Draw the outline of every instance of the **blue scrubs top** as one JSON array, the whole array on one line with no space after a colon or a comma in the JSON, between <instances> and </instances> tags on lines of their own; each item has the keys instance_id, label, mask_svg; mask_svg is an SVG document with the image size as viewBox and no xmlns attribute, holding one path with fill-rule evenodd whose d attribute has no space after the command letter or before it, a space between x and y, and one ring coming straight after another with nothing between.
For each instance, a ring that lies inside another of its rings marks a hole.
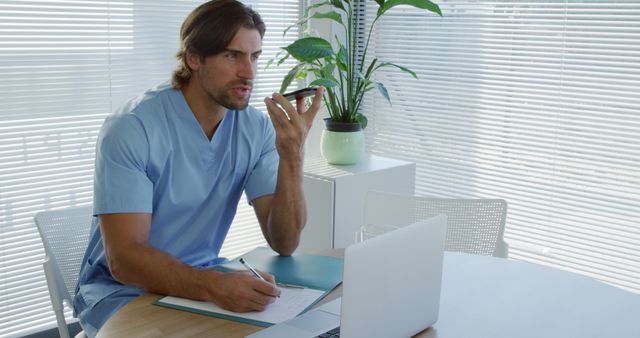
<instances>
[{"instance_id":1,"label":"blue scrubs top","mask_svg":"<svg viewBox=\"0 0 640 338\"><path fill-rule=\"evenodd\" d=\"M223 261L218 255L236 211L243 190L249 201L261 196L274 193L279 159L275 146L275 132L268 116L250 106L243 111L227 110L210 142L190 109L181 91L164 84L147 92L131 101L105 120L97 142L94 184L94 214L141 212L152 214L152 222L148 241L150 245L194 267L207 267ZM74 305L75 312L90 335L102 325L111 314L143 291L117 282L111 275L108 268L97 217L94 217L89 243L82 265Z\"/></svg>"}]
</instances>

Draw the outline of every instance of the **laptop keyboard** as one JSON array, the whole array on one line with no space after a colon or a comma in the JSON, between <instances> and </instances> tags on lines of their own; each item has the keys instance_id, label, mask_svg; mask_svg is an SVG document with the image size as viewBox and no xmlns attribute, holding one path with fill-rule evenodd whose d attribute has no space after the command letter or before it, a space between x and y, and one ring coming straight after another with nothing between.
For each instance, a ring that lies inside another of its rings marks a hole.
<instances>
[{"instance_id":1,"label":"laptop keyboard","mask_svg":"<svg viewBox=\"0 0 640 338\"><path fill-rule=\"evenodd\" d=\"M340 337L340 326L337 327L326 332L315 337L316 338L336 338Z\"/></svg>"}]
</instances>

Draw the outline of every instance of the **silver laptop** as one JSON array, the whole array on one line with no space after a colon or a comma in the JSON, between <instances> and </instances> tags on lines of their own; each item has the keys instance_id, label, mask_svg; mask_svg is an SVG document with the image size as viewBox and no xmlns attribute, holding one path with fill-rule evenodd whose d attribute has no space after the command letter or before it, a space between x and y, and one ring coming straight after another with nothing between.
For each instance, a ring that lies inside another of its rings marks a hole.
<instances>
[{"instance_id":1,"label":"silver laptop","mask_svg":"<svg viewBox=\"0 0 640 338\"><path fill-rule=\"evenodd\" d=\"M339 338L378 337L390 338L399 337L410 337L433 325L438 318L442 273L442 265L447 219L444 214L401 228L348 247L345 251L344 273L342 297L290 320L273 326L248 336L252 338L307 338L317 337L339 326Z\"/></svg>"}]
</instances>

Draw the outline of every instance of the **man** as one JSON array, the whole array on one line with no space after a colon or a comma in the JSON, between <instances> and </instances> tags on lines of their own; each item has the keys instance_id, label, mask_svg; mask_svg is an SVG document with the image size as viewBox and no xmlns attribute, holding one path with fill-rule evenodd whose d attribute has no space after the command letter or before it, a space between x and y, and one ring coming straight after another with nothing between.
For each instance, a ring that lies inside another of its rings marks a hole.
<instances>
[{"instance_id":1,"label":"man","mask_svg":"<svg viewBox=\"0 0 640 338\"><path fill-rule=\"evenodd\" d=\"M290 255L296 248L307 217L302 188L302 172L304 143L313 119L318 111L323 89L319 90L307 111L299 98L295 108L278 93L265 100L269 117L248 106L265 28L259 15L236 0L214 0L201 5L188 16L181 28L181 48L177 54L180 64L173 77L172 86L165 85L154 88L128 103L104 122L97 144L94 195L94 222L74 302L74 308L86 333L92 337L110 316L132 299L146 291L214 302L235 312L262 311L280 295L272 276L264 274L265 282L246 273L219 273L207 268L222 262L218 254L231 223L243 190L251 203L268 244L281 255Z\"/></svg>"}]
</instances>

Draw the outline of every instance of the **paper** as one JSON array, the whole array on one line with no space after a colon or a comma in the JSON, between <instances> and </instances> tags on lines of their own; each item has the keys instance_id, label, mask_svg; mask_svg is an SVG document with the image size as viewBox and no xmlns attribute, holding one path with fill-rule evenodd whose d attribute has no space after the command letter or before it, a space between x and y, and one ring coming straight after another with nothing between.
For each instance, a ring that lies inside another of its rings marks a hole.
<instances>
[{"instance_id":1,"label":"paper","mask_svg":"<svg viewBox=\"0 0 640 338\"><path fill-rule=\"evenodd\" d=\"M156 302L160 305L206 314L226 319L244 319L243 322L264 326L280 323L295 317L317 302L326 293L322 291L305 288L291 288L281 287L281 296L273 303L268 306L264 311L260 312L236 313L222 308L212 302L204 302L169 296L161 298Z\"/></svg>"}]
</instances>

